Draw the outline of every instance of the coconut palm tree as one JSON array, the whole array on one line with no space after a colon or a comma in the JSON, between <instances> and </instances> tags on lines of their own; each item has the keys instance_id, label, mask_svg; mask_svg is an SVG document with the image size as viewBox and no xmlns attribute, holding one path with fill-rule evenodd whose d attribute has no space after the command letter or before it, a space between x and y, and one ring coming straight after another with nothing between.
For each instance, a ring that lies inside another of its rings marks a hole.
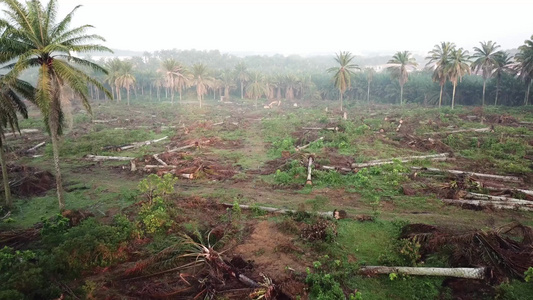
<instances>
[{"instance_id":1,"label":"coconut palm tree","mask_svg":"<svg viewBox=\"0 0 533 300\"><path fill-rule=\"evenodd\" d=\"M232 72L229 70L225 70L220 74L220 78L222 85L224 89L224 100L229 100L230 96L229 94L230 94L231 89L235 88L235 82L234 84L235 79Z\"/></svg>"},{"instance_id":2,"label":"coconut palm tree","mask_svg":"<svg viewBox=\"0 0 533 300\"><path fill-rule=\"evenodd\" d=\"M473 61L471 65L472 71L477 72L481 70L483 79L482 105L483 107L485 103L486 82L492 75L495 67L497 63L496 58L497 49L501 47L494 42L490 41L486 42L480 42L481 47L474 47L474 53L472 56Z\"/></svg>"},{"instance_id":3,"label":"coconut palm tree","mask_svg":"<svg viewBox=\"0 0 533 300\"><path fill-rule=\"evenodd\" d=\"M11 208L13 204L10 189L4 150L4 133L7 128L9 128L13 131L19 130L17 113L19 113L26 119L28 116L26 107L20 96L22 96L28 99L32 100L35 93L34 88L29 83L17 79L13 79L9 82L5 80L5 76L0 75L0 161L2 169L3 184L5 195L6 207Z\"/></svg>"},{"instance_id":4,"label":"coconut palm tree","mask_svg":"<svg viewBox=\"0 0 533 300\"><path fill-rule=\"evenodd\" d=\"M240 81L241 95L241 99L244 99L244 83L250 79L250 76L247 70L246 66L242 61L235 66L235 77Z\"/></svg>"},{"instance_id":5,"label":"coconut palm tree","mask_svg":"<svg viewBox=\"0 0 533 300\"><path fill-rule=\"evenodd\" d=\"M359 65L352 63L354 56L349 52L344 52L342 51L336 54L335 60L339 65L338 67L334 67L327 69L327 72L334 73L333 78L335 87L339 90L341 106L341 112L343 109L343 95L346 90L351 86L351 78L354 74L355 70L360 70Z\"/></svg>"},{"instance_id":6,"label":"coconut palm tree","mask_svg":"<svg viewBox=\"0 0 533 300\"><path fill-rule=\"evenodd\" d=\"M170 90L171 96L171 104L174 105L174 93L176 89L179 91L181 102L181 92L184 87L188 86L190 77L186 71L184 66L174 59L170 58L162 61L161 63L161 67L158 71L165 75L165 86Z\"/></svg>"},{"instance_id":7,"label":"coconut palm tree","mask_svg":"<svg viewBox=\"0 0 533 300\"><path fill-rule=\"evenodd\" d=\"M418 66L415 59L412 57L410 51L398 51L393 55L392 59L387 62L393 65L386 69L391 73L392 78L397 79L400 85L400 104L403 105L403 89L404 85L408 80L408 69L413 68Z\"/></svg>"},{"instance_id":8,"label":"coconut palm tree","mask_svg":"<svg viewBox=\"0 0 533 300\"><path fill-rule=\"evenodd\" d=\"M250 84L248 84L246 88L246 92L247 96L255 100L255 107L257 107L257 102L258 98L268 93L267 88L264 81L264 76L258 72L254 72L250 74L251 81Z\"/></svg>"},{"instance_id":9,"label":"coconut palm tree","mask_svg":"<svg viewBox=\"0 0 533 300\"><path fill-rule=\"evenodd\" d=\"M495 65L492 73L496 76L497 84L495 100L495 104L497 106L500 92L501 80L503 73L512 73L516 70L513 69L513 63L512 59L507 52L503 51L499 51L495 53Z\"/></svg>"},{"instance_id":10,"label":"coconut palm tree","mask_svg":"<svg viewBox=\"0 0 533 300\"><path fill-rule=\"evenodd\" d=\"M105 78L105 82L106 82L110 85L112 92L114 89L115 95L114 93L114 97L119 103L120 101L120 87L116 85L116 80L118 77L122 66L122 62L118 58L114 58L106 63L105 66L108 71Z\"/></svg>"},{"instance_id":11,"label":"coconut palm tree","mask_svg":"<svg viewBox=\"0 0 533 300\"><path fill-rule=\"evenodd\" d=\"M431 66L433 69L433 73L432 78L434 82L439 82L440 86L439 105L440 109L442 102L443 88L445 84L448 79L448 75L446 71L449 61L448 57L455 48L455 44L450 42L441 42L441 44L436 44L433 49L428 54L430 55L425 58L429 60L426 66Z\"/></svg>"},{"instance_id":12,"label":"coconut palm tree","mask_svg":"<svg viewBox=\"0 0 533 300\"><path fill-rule=\"evenodd\" d=\"M529 40L525 40L523 45L518 48L519 52L514 56L518 64L518 73L520 78L525 82L526 86L526 91L524 101L524 105L527 105L529 102L529 97L530 89L533 77L533 34Z\"/></svg>"},{"instance_id":13,"label":"coconut palm tree","mask_svg":"<svg viewBox=\"0 0 533 300\"><path fill-rule=\"evenodd\" d=\"M197 96L198 98L200 107L202 107L202 101L203 97L207 92L207 90L211 83L213 78L209 76L209 72L206 65L201 63L193 65L192 70L192 85L196 87Z\"/></svg>"},{"instance_id":14,"label":"coconut palm tree","mask_svg":"<svg viewBox=\"0 0 533 300\"><path fill-rule=\"evenodd\" d=\"M85 25L71 29L69 28L74 14L80 6L75 8L61 20L57 20L57 0L50 0L45 8L39 1L28 1L25 5L15 0L3 0L5 7L4 11L9 17L5 24L5 31L0 40L1 48L0 63L17 60L6 67L12 69L5 77L14 78L31 67L38 67L38 75L35 96L35 101L42 113L51 137L56 177L58 202L61 211L65 207L63 194L62 181L59 159L59 137L62 133L63 121L63 113L60 100L62 88L67 85L82 102L86 109L90 112L88 84L92 84L112 97L102 84L85 73L79 66L106 73L105 69L94 63L74 56L72 52L105 51L112 51L107 48L92 41L105 41L101 36L85 34L93 26Z\"/></svg>"},{"instance_id":15,"label":"coconut palm tree","mask_svg":"<svg viewBox=\"0 0 533 300\"><path fill-rule=\"evenodd\" d=\"M467 74L470 74L469 58L468 51L462 49L461 47L450 52L449 57L449 61L445 70L446 73L453 85L452 101L451 108L454 109L455 99L455 94L457 82L462 80L462 77Z\"/></svg>"},{"instance_id":16,"label":"coconut palm tree","mask_svg":"<svg viewBox=\"0 0 533 300\"><path fill-rule=\"evenodd\" d=\"M134 85L136 81L136 79L134 75L133 74L133 65L130 61L126 61L122 63L116 79L115 81L115 85L120 88L125 88L127 93L127 104L129 107L130 103L130 90Z\"/></svg>"}]
</instances>

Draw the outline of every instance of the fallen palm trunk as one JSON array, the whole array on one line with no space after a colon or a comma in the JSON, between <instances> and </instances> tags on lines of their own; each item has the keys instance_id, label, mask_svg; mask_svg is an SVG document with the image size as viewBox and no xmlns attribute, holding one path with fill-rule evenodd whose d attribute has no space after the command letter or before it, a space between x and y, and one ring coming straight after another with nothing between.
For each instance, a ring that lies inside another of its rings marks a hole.
<instances>
[{"instance_id":1,"label":"fallen palm trunk","mask_svg":"<svg viewBox=\"0 0 533 300\"><path fill-rule=\"evenodd\" d=\"M482 208L487 207L499 209L529 211L533 211L533 204L513 204L506 201L495 201L477 200L447 199L443 199L443 203L458 205L456 204L477 206Z\"/></svg>"},{"instance_id":2,"label":"fallen palm trunk","mask_svg":"<svg viewBox=\"0 0 533 300\"><path fill-rule=\"evenodd\" d=\"M38 133L39 131L39 129L23 129L18 133L22 134L31 133ZM17 134L16 132L7 132L9 133L5 133L4 136L7 137L13 136Z\"/></svg>"},{"instance_id":3,"label":"fallen palm trunk","mask_svg":"<svg viewBox=\"0 0 533 300\"><path fill-rule=\"evenodd\" d=\"M464 199L482 200L491 201L502 201L515 204L532 204L533 206L533 201L526 200L509 197L503 196L496 196L484 194L468 192Z\"/></svg>"},{"instance_id":4,"label":"fallen palm trunk","mask_svg":"<svg viewBox=\"0 0 533 300\"><path fill-rule=\"evenodd\" d=\"M493 131L493 129L489 127L487 128L469 129L455 130L451 131L437 132L424 133L427 135L433 135L446 134L450 134L466 132L489 132Z\"/></svg>"},{"instance_id":5,"label":"fallen palm trunk","mask_svg":"<svg viewBox=\"0 0 533 300\"><path fill-rule=\"evenodd\" d=\"M484 279L487 269L483 267L479 268L444 268L422 267L398 267L376 266L367 266L361 268L360 272L367 275L372 274L401 274L421 276L440 276L460 278L471 279Z\"/></svg>"},{"instance_id":6,"label":"fallen palm trunk","mask_svg":"<svg viewBox=\"0 0 533 300\"><path fill-rule=\"evenodd\" d=\"M259 209L270 213L279 214L293 214L298 212L300 211L294 210L268 207L258 206L252 206L239 204L240 209ZM334 218L334 213L333 211L329 211L327 212L314 212L318 215L327 218ZM234 204L226 203L222 203L222 205L226 207L230 207L230 208L234 206Z\"/></svg>"},{"instance_id":7,"label":"fallen palm trunk","mask_svg":"<svg viewBox=\"0 0 533 300\"><path fill-rule=\"evenodd\" d=\"M90 155L86 155L84 158L91 161L111 161L109 160L116 161L129 161L135 159L132 157L128 157L110 156L106 156Z\"/></svg>"},{"instance_id":8,"label":"fallen palm trunk","mask_svg":"<svg viewBox=\"0 0 533 300\"><path fill-rule=\"evenodd\" d=\"M118 121L118 119L112 119L108 120L93 120L92 123L108 123Z\"/></svg>"},{"instance_id":9,"label":"fallen palm trunk","mask_svg":"<svg viewBox=\"0 0 533 300\"><path fill-rule=\"evenodd\" d=\"M161 165L167 166L169 165L158 157L158 154L154 154L153 157L154 159L158 161Z\"/></svg>"},{"instance_id":10,"label":"fallen palm trunk","mask_svg":"<svg viewBox=\"0 0 533 300\"><path fill-rule=\"evenodd\" d=\"M330 170L346 172L352 172L353 170L349 168L340 167L330 166L321 166L322 169L326 170Z\"/></svg>"},{"instance_id":11,"label":"fallen palm trunk","mask_svg":"<svg viewBox=\"0 0 533 300\"><path fill-rule=\"evenodd\" d=\"M196 143L194 143L184 146L172 149L168 151L167 152L171 153L176 152L187 149L192 148L196 146Z\"/></svg>"},{"instance_id":12,"label":"fallen palm trunk","mask_svg":"<svg viewBox=\"0 0 533 300\"><path fill-rule=\"evenodd\" d=\"M148 145L159 142L168 138L168 136L166 136L164 137L159 139L140 142L134 143L120 147L117 148L118 151L123 151L125 150L139 148L143 146Z\"/></svg>"},{"instance_id":13,"label":"fallen palm trunk","mask_svg":"<svg viewBox=\"0 0 533 300\"><path fill-rule=\"evenodd\" d=\"M306 185L313 185L311 176L312 170L313 160L313 156L309 156L308 161L308 173L307 178Z\"/></svg>"},{"instance_id":14,"label":"fallen palm trunk","mask_svg":"<svg viewBox=\"0 0 533 300\"><path fill-rule=\"evenodd\" d=\"M417 160L422 160L443 161L450 160L449 153L443 153L441 154L428 155L420 156L400 157L392 159L387 159L375 160L364 163L353 163L351 168L361 168L380 165L389 164L393 164L395 161L406 162Z\"/></svg>"},{"instance_id":15,"label":"fallen palm trunk","mask_svg":"<svg viewBox=\"0 0 533 300\"><path fill-rule=\"evenodd\" d=\"M33 147L32 147L25 152L32 152L41 147L45 145L46 142L41 142L43 143L40 143L36 145Z\"/></svg>"},{"instance_id":16,"label":"fallen palm trunk","mask_svg":"<svg viewBox=\"0 0 533 300\"><path fill-rule=\"evenodd\" d=\"M318 131L323 130L333 131L337 131L340 129L337 127L325 127L327 128L319 127L303 127L302 130L314 130Z\"/></svg>"},{"instance_id":17,"label":"fallen palm trunk","mask_svg":"<svg viewBox=\"0 0 533 300\"><path fill-rule=\"evenodd\" d=\"M434 168L414 167L410 169L431 172L444 173L448 173L456 175L464 175L475 176L479 178L491 179L504 181L509 182L515 182L519 183L524 181L520 178L515 176L506 176L487 174L471 172L469 172L458 170L446 170Z\"/></svg>"},{"instance_id":18,"label":"fallen palm trunk","mask_svg":"<svg viewBox=\"0 0 533 300\"><path fill-rule=\"evenodd\" d=\"M166 165L146 165L142 168L146 170L153 169L176 169L177 167L178 166Z\"/></svg>"},{"instance_id":19,"label":"fallen palm trunk","mask_svg":"<svg viewBox=\"0 0 533 300\"><path fill-rule=\"evenodd\" d=\"M296 151L300 151L310 146L311 144L324 139L324 137L320 137L320 138L307 144L307 145L295 147L297 148L295 149Z\"/></svg>"},{"instance_id":20,"label":"fallen palm trunk","mask_svg":"<svg viewBox=\"0 0 533 300\"><path fill-rule=\"evenodd\" d=\"M499 192L512 191L518 192L531 196L533 196L533 191L531 190L520 189L508 188L487 187L483 187L486 189L490 191L501 191Z\"/></svg>"}]
</instances>

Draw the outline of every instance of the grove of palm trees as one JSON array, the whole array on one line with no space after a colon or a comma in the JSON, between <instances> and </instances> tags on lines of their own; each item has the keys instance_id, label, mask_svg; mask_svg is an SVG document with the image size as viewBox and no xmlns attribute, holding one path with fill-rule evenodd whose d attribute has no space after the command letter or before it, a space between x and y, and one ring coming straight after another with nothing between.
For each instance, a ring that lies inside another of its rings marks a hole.
<instances>
[{"instance_id":1,"label":"grove of palm trees","mask_svg":"<svg viewBox=\"0 0 533 300\"><path fill-rule=\"evenodd\" d=\"M364 56L341 50L326 56L238 55L212 50L162 50L126 56L105 46L106 29L76 23L81 6L62 14L57 0L37 1L0 0L0 156L3 196L0 206L0 299L528 299L533 292L533 133L533 109L529 100L533 69L533 36L512 49L505 49L496 41L482 41L471 50L450 41L438 41L424 56L401 48L389 55Z\"/></svg>"}]
</instances>

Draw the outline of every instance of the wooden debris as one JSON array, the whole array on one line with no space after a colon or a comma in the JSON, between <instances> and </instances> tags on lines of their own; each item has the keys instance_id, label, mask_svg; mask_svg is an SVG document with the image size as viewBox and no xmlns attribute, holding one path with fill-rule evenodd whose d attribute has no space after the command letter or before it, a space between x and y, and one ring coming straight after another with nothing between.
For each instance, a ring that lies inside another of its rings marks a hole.
<instances>
[{"instance_id":1,"label":"wooden debris","mask_svg":"<svg viewBox=\"0 0 533 300\"><path fill-rule=\"evenodd\" d=\"M504 196L496 196L484 194L470 192L465 195L464 199L477 200L496 202L499 202L508 204L519 205L529 205L533 207L533 201L526 200L513 198Z\"/></svg>"},{"instance_id":2,"label":"wooden debris","mask_svg":"<svg viewBox=\"0 0 533 300\"><path fill-rule=\"evenodd\" d=\"M87 160L94 161L111 161L109 160L116 161L129 161L135 159L134 157L129 157L111 156L105 156L91 155L87 155L83 157Z\"/></svg>"},{"instance_id":3,"label":"wooden debris","mask_svg":"<svg viewBox=\"0 0 533 300\"><path fill-rule=\"evenodd\" d=\"M307 144L307 145L295 147L297 148L294 150L299 151L300 151L310 146L311 144L320 140L323 140L324 138L325 137L320 137L320 138Z\"/></svg>"},{"instance_id":4,"label":"wooden debris","mask_svg":"<svg viewBox=\"0 0 533 300\"><path fill-rule=\"evenodd\" d=\"M167 166L169 165L158 157L158 154L154 154L153 157L154 159L158 161L161 165Z\"/></svg>"},{"instance_id":5,"label":"wooden debris","mask_svg":"<svg viewBox=\"0 0 533 300\"><path fill-rule=\"evenodd\" d=\"M41 142L43 143L40 143L32 147L25 151L28 152L32 152L41 147L45 145L46 142Z\"/></svg>"},{"instance_id":6,"label":"wooden debris","mask_svg":"<svg viewBox=\"0 0 533 300\"><path fill-rule=\"evenodd\" d=\"M438 276L451 277L471 279L484 279L487 271L485 267L479 268L445 268L423 267L399 267L377 266L367 266L361 267L360 272L367 275L376 274L392 274L390 273L401 274L423 276Z\"/></svg>"},{"instance_id":7,"label":"wooden debris","mask_svg":"<svg viewBox=\"0 0 533 300\"><path fill-rule=\"evenodd\" d=\"M349 168L342 167L328 166L321 166L321 168L325 170L329 170L345 172L352 172L353 170Z\"/></svg>"},{"instance_id":8,"label":"wooden debris","mask_svg":"<svg viewBox=\"0 0 533 300\"><path fill-rule=\"evenodd\" d=\"M197 147L197 143L194 143L184 146L172 149L168 151L167 152L171 153L180 151L191 148L196 147Z\"/></svg>"},{"instance_id":9,"label":"wooden debris","mask_svg":"<svg viewBox=\"0 0 533 300\"><path fill-rule=\"evenodd\" d=\"M20 130L20 135L24 134L37 133L41 131L38 129L24 129ZM17 132L9 132L4 134L5 137L16 136L17 134Z\"/></svg>"},{"instance_id":10,"label":"wooden debris","mask_svg":"<svg viewBox=\"0 0 533 300\"><path fill-rule=\"evenodd\" d=\"M194 179L194 174L179 174L179 176L187 179Z\"/></svg>"},{"instance_id":11,"label":"wooden debris","mask_svg":"<svg viewBox=\"0 0 533 300\"><path fill-rule=\"evenodd\" d=\"M340 130L339 129L338 127L324 127L326 128L320 127L303 127L302 130L314 130L319 131L323 130L334 131L336 132Z\"/></svg>"},{"instance_id":12,"label":"wooden debris","mask_svg":"<svg viewBox=\"0 0 533 300\"><path fill-rule=\"evenodd\" d=\"M306 185L313 185L311 176L312 170L313 161L313 157L311 154L308 159L308 173L307 178Z\"/></svg>"},{"instance_id":13,"label":"wooden debris","mask_svg":"<svg viewBox=\"0 0 533 300\"><path fill-rule=\"evenodd\" d=\"M143 146L148 145L159 142L168 138L168 136L165 136L165 137L158 139L141 142L138 142L123 146L117 148L118 151L122 151L126 150L139 148Z\"/></svg>"},{"instance_id":14,"label":"wooden debris","mask_svg":"<svg viewBox=\"0 0 533 300\"><path fill-rule=\"evenodd\" d=\"M399 160L401 162L407 162L417 160L422 160L443 161L450 160L450 153L440 153L442 154L426 155L420 156L400 157L392 159L387 159L375 160L364 163L353 163L351 168L362 168L367 167L394 163L395 160Z\"/></svg>"},{"instance_id":15,"label":"wooden debris","mask_svg":"<svg viewBox=\"0 0 533 300\"><path fill-rule=\"evenodd\" d=\"M481 208L487 207L488 208L492 208L510 210L533 211L533 203L531 204L522 205L509 203L505 201L496 201L474 200L450 199L441 199L445 203L455 205L459 204L464 205L468 205L477 206Z\"/></svg>"},{"instance_id":16,"label":"wooden debris","mask_svg":"<svg viewBox=\"0 0 533 300\"><path fill-rule=\"evenodd\" d=\"M488 128L469 129L454 130L450 131L439 132L435 132L425 133L425 135L433 135L446 134L450 134L466 132L494 132L494 128L490 127L486 127Z\"/></svg>"},{"instance_id":17,"label":"wooden debris","mask_svg":"<svg viewBox=\"0 0 533 300\"><path fill-rule=\"evenodd\" d=\"M520 178L515 176L506 176L487 174L471 172L469 172L458 170L448 170L433 168L415 167L411 167L411 169L416 170L425 171L425 172L448 173L456 175L463 175L474 176L478 178L497 180L508 182L515 182L520 183L524 181Z\"/></svg>"},{"instance_id":18,"label":"wooden debris","mask_svg":"<svg viewBox=\"0 0 533 300\"><path fill-rule=\"evenodd\" d=\"M116 117L115 119L105 120L92 120L92 123L108 123L118 121L118 120Z\"/></svg>"}]
</instances>

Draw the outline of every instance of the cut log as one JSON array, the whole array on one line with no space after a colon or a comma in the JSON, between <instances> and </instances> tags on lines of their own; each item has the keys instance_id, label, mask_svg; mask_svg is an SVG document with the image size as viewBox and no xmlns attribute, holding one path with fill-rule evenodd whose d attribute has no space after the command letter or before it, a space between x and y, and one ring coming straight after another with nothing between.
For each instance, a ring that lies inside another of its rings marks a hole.
<instances>
[{"instance_id":1,"label":"cut log","mask_svg":"<svg viewBox=\"0 0 533 300\"><path fill-rule=\"evenodd\" d=\"M321 166L321 168L325 170L329 170L345 172L352 172L353 170L349 168L340 167L330 166Z\"/></svg>"},{"instance_id":2,"label":"cut log","mask_svg":"<svg viewBox=\"0 0 533 300\"><path fill-rule=\"evenodd\" d=\"M466 132L493 132L493 130L495 130L490 127L486 127L488 128L469 129L454 130L450 131L439 132L435 132L425 133L425 135L433 135L446 134L450 134Z\"/></svg>"},{"instance_id":3,"label":"cut log","mask_svg":"<svg viewBox=\"0 0 533 300\"><path fill-rule=\"evenodd\" d=\"M314 130L318 131L323 130L333 131L337 131L340 129L337 127L325 127L327 128L319 127L303 127L302 130Z\"/></svg>"},{"instance_id":4,"label":"cut log","mask_svg":"<svg viewBox=\"0 0 533 300\"><path fill-rule=\"evenodd\" d=\"M223 120L222 122L218 122L213 124L212 126L216 126L224 124Z\"/></svg>"},{"instance_id":5,"label":"cut log","mask_svg":"<svg viewBox=\"0 0 533 300\"><path fill-rule=\"evenodd\" d=\"M129 161L134 159L134 157L128 157L110 156L106 156L90 155L86 155L84 158L91 161Z\"/></svg>"},{"instance_id":6,"label":"cut log","mask_svg":"<svg viewBox=\"0 0 533 300\"><path fill-rule=\"evenodd\" d=\"M362 268L361 266L360 273L367 274L392 274L390 273L423 276L439 276L460 278L471 279L484 279L487 272L487 269L483 267L481 268L444 268L422 267L398 267L376 266L367 266Z\"/></svg>"},{"instance_id":7,"label":"cut log","mask_svg":"<svg viewBox=\"0 0 533 300\"><path fill-rule=\"evenodd\" d=\"M25 152L32 152L41 147L45 145L46 142L41 142L43 143L40 143L32 147Z\"/></svg>"},{"instance_id":8,"label":"cut log","mask_svg":"<svg viewBox=\"0 0 533 300\"><path fill-rule=\"evenodd\" d=\"M510 188L504 188L490 187L486 187L484 186L483 188L488 190L491 191L502 191L500 192L507 191L513 191L518 192L531 196L533 196L533 190L518 189Z\"/></svg>"},{"instance_id":9,"label":"cut log","mask_svg":"<svg viewBox=\"0 0 533 300\"><path fill-rule=\"evenodd\" d=\"M299 151L300 151L310 146L311 144L320 140L323 140L324 138L325 137L320 137L320 138L307 144L307 145L295 147L297 148L294 150Z\"/></svg>"},{"instance_id":10,"label":"cut log","mask_svg":"<svg viewBox=\"0 0 533 300\"><path fill-rule=\"evenodd\" d=\"M176 169L177 167L178 166L166 165L146 165L142 168L146 170L155 169Z\"/></svg>"},{"instance_id":11,"label":"cut log","mask_svg":"<svg viewBox=\"0 0 533 300\"><path fill-rule=\"evenodd\" d=\"M240 209L259 209L270 213L279 214L285 214L294 213L292 214L299 212L296 210L284 209L280 208L276 208L260 206L252 206L239 204ZM317 215L327 218L332 219L334 219L334 211L329 211L327 212L316 212ZM230 208L234 206L234 204L228 203L222 203L222 205L226 207L230 207Z\"/></svg>"},{"instance_id":12,"label":"cut log","mask_svg":"<svg viewBox=\"0 0 533 300\"><path fill-rule=\"evenodd\" d=\"M449 204L456 205L460 204L461 205L465 204L470 205L481 207L489 207L498 209L513 210L529 211L533 211L533 205L528 204L524 205L516 204L511 204L507 202L503 201L494 201L474 200L470 200L442 199L443 202Z\"/></svg>"},{"instance_id":13,"label":"cut log","mask_svg":"<svg viewBox=\"0 0 533 300\"><path fill-rule=\"evenodd\" d=\"M194 174L179 174L179 176L187 179L194 179Z\"/></svg>"},{"instance_id":14,"label":"cut log","mask_svg":"<svg viewBox=\"0 0 533 300\"><path fill-rule=\"evenodd\" d=\"M158 157L158 154L154 154L153 157L154 159L158 161L161 165L167 166L168 164L162 160Z\"/></svg>"},{"instance_id":15,"label":"cut log","mask_svg":"<svg viewBox=\"0 0 533 300\"><path fill-rule=\"evenodd\" d=\"M132 159L130 162L130 167L131 167L130 169L132 172L137 171L137 168L135 160Z\"/></svg>"},{"instance_id":16,"label":"cut log","mask_svg":"<svg viewBox=\"0 0 533 300\"><path fill-rule=\"evenodd\" d=\"M533 201L525 200L502 196L497 196L482 194L469 192L465 195L465 199L475 200L479 200L504 203L511 204L516 205L514 204L521 205L531 205L533 208Z\"/></svg>"},{"instance_id":17,"label":"cut log","mask_svg":"<svg viewBox=\"0 0 533 300\"><path fill-rule=\"evenodd\" d=\"M117 150L122 151L131 149L135 149L143 146L148 145L159 142L168 138L168 136L165 136L165 137L158 139L141 142L138 142L123 146L117 148Z\"/></svg>"},{"instance_id":18,"label":"cut log","mask_svg":"<svg viewBox=\"0 0 533 300\"><path fill-rule=\"evenodd\" d=\"M450 160L449 153L442 153L440 154L428 155L420 156L400 157L392 159L387 159L375 160L364 163L356 163L352 164L352 168L362 168L367 167L394 163L395 160L399 160L401 162L407 162L417 160L423 160L425 159L435 161L443 161Z\"/></svg>"},{"instance_id":19,"label":"cut log","mask_svg":"<svg viewBox=\"0 0 533 300\"><path fill-rule=\"evenodd\" d=\"M515 182L520 183L524 181L520 178L515 176L506 176L487 174L471 172L462 171L460 170L446 170L434 168L414 167L410 169L429 172L444 173L448 173L456 175L464 175L475 176L475 177L488 179L497 180L508 182Z\"/></svg>"},{"instance_id":20,"label":"cut log","mask_svg":"<svg viewBox=\"0 0 533 300\"><path fill-rule=\"evenodd\" d=\"M347 112L344 112L343 115L343 120L347 120Z\"/></svg>"},{"instance_id":21,"label":"cut log","mask_svg":"<svg viewBox=\"0 0 533 300\"><path fill-rule=\"evenodd\" d=\"M312 170L313 160L313 156L309 156L308 161L308 173L307 178L306 185L313 185L311 176Z\"/></svg>"},{"instance_id":22,"label":"cut log","mask_svg":"<svg viewBox=\"0 0 533 300\"><path fill-rule=\"evenodd\" d=\"M172 149L168 151L167 152L171 153L176 152L187 149L192 148L196 146L196 143L194 143L184 146Z\"/></svg>"},{"instance_id":23,"label":"cut log","mask_svg":"<svg viewBox=\"0 0 533 300\"><path fill-rule=\"evenodd\" d=\"M108 123L118 121L118 119L114 118L116 119L104 120L92 120L92 123Z\"/></svg>"},{"instance_id":24,"label":"cut log","mask_svg":"<svg viewBox=\"0 0 533 300\"><path fill-rule=\"evenodd\" d=\"M22 134L37 133L41 131L38 129L24 129L20 130L20 135ZM17 135L18 132L9 132L4 134L5 137L8 137Z\"/></svg>"}]
</instances>

